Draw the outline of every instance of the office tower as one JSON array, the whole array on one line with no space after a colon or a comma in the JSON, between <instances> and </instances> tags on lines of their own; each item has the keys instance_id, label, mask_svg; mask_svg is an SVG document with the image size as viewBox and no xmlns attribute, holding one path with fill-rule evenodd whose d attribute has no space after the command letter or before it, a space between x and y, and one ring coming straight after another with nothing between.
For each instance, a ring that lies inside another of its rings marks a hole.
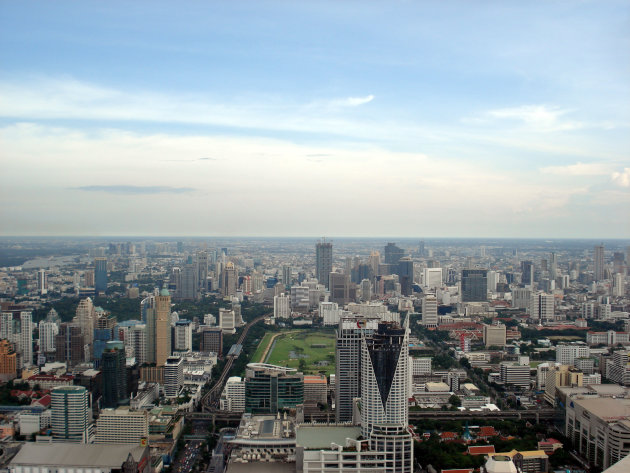
<instances>
[{"instance_id":1,"label":"office tower","mask_svg":"<svg viewBox=\"0 0 630 473\"><path fill-rule=\"evenodd\" d=\"M384 263L391 265L397 265L400 259L403 257L404 253L403 249L397 247L395 243L389 242L384 248Z\"/></svg>"},{"instance_id":2,"label":"office tower","mask_svg":"<svg viewBox=\"0 0 630 473\"><path fill-rule=\"evenodd\" d=\"M277 319L288 319L291 317L290 298L283 293L277 296L274 296L274 317Z\"/></svg>"},{"instance_id":3,"label":"office tower","mask_svg":"<svg viewBox=\"0 0 630 473\"><path fill-rule=\"evenodd\" d=\"M4 383L14 379L17 377L17 355L15 352L13 343L7 340L3 339L0 342L0 382Z\"/></svg>"},{"instance_id":4,"label":"office tower","mask_svg":"<svg viewBox=\"0 0 630 473\"><path fill-rule=\"evenodd\" d=\"M375 316L346 315L340 317L338 328L336 332L336 380L335 384L336 422L352 422L353 404L353 399L361 396L361 340L364 335L369 335L377 329L381 317Z\"/></svg>"},{"instance_id":5,"label":"office tower","mask_svg":"<svg viewBox=\"0 0 630 473\"><path fill-rule=\"evenodd\" d=\"M81 386L60 386L52 389L51 394L51 427L53 440L57 441L79 443L90 443L92 435L92 426L90 422L91 418L89 406L89 393L85 387Z\"/></svg>"},{"instance_id":6,"label":"office tower","mask_svg":"<svg viewBox=\"0 0 630 473\"><path fill-rule=\"evenodd\" d=\"M437 288L442 286L442 268L423 268L423 286L430 290L434 290Z\"/></svg>"},{"instance_id":7,"label":"office tower","mask_svg":"<svg viewBox=\"0 0 630 473\"><path fill-rule=\"evenodd\" d=\"M391 323L379 323L376 331L369 336L363 336L361 352L361 425L362 435L369 440L370 450L377 450L387 454L393 464L384 471L413 472L413 441L408 429L409 367L408 345L409 331L408 316L404 327Z\"/></svg>"},{"instance_id":8,"label":"office tower","mask_svg":"<svg viewBox=\"0 0 630 473\"><path fill-rule=\"evenodd\" d=\"M371 300L372 296L372 285L369 279L363 279L360 284L361 290L361 301L363 302L367 302Z\"/></svg>"},{"instance_id":9,"label":"office tower","mask_svg":"<svg viewBox=\"0 0 630 473\"><path fill-rule=\"evenodd\" d=\"M179 357L173 357L171 356L166 359L164 367L164 397L171 398L177 397L179 390L183 385L184 380L183 373L183 359Z\"/></svg>"},{"instance_id":10,"label":"office tower","mask_svg":"<svg viewBox=\"0 0 630 473\"><path fill-rule=\"evenodd\" d=\"M399 277L399 282L401 286L401 294L405 296L410 296L413 291L412 287L414 282L414 264L410 257L404 257L399 260L397 272Z\"/></svg>"},{"instance_id":11,"label":"office tower","mask_svg":"<svg viewBox=\"0 0 630 473\"><path fill-rule=\"evenodd\" d=\"M426 294L422 300L422 325L429 328L433 328L438 326L438 305L436 296L433 294Z\"/></svg>"},{"instance_id":12,"label":"office tower","mask_svg":"<svg viewBox=\"0 0 630 473\"><path fill-rule=\"evenodd\" d=\"M282 275L283 273L282 280L284 285L287 286L291 286L292 282L292 267L289 265L285 265L283 266Z\"/></svg>"},{"instance_id":13,"label":"office tower","mask_svg":"<svg viewBox=\"0 0 630 473\"><path fill-rule=\"evenodd\" d=\"M541 291L532 294L530 306L530 317L543 325L554 320L555 316L554 309L554 296L551 294L547 294Z\"/></svg>"},{"instance_id":14,"label":"office tower","mask_svg":"<svg viewBox=\"0 0 630 473\"><path fill-rule=\"evenodd\" d=\"M180 319L175 323L174 332L175 332L174 337L174 351L188 351L192 350L192 321L184 319Z\"/></svg>"},{"instance_id":15,"label":"office tower","mask_svg":"<svg viewBox=\"0 0 630 473\"><path fill-rule=\"evenodd\" d=\"M485 324L483 326L483 341L486 348L493 346L502 347L506 346L506 333L507 335L506 325L502 324L491 325Z\"/></svg>"},{"instance_id":16,"label":"office tower","mask_svg":"<svg viewBox=\"0 0 630 473\"><path fill-rule=\"evenodd\" d=\"M107 289L108 282L107 271L107 258L103 257L98 257L94 259L94 284L95 292L97 295L101 293L106 293Z\"/></svg>"},{"instance_id":17,"label":"office tower","mask_svg":"<svg viewBox=\"0 0 630 473\"><path fill-rule=\"evenodd\" d=\"M178 288L178 298L184 300L197 300L199 295L199 281L198 283L199 271L197 265L192 262L191 258L189 258L189 262L182 267L181 274L181 284Z\"/></svg>"},{"instance_id":18,"label":"office tower","mask_svg":"<svg viewBox=\"0 0 630 473\"><path fill-rule=\"evenodd\" d=\"M222 336L222 330L219 328L214 328L204 327L201 334L200 350L203 352L212 352L216 353L218 357L222 357L223 353Z\"/></svg>"},{"instance_id":19,"label":"office tower","mask_svg":"<svg viewBox=\"0 0 630 473\"><path fill-rule=\"evenodd\" d=\"M235 322L237 326L241 326L246 324L245 323L242 316L242 308L239 299L236 297L232 297L231 306L231 308L235 315Z\"/></svg>"},{"instance_id":20,"label":"office tower","mask_svg":"<svg viewBox=\"0 0 630 473\"><path fill-rule=\"evenodd\" d=\"M304 402L304 391L303 374L292 368L260 363L251 363L247 365L245 385L245 411L254 414L275 414L281 410L294 408Z\"/></svg>"},{"instance_id":21,"label":"office tower","mask_svg":"<svg viewBox=\"0 0 630 473\"><path fill-rule=\"evenodd\" d=\"M32 312L22 311L19 314L19 319L17 320L18 326L16 332L16 351L20 354L20 358L18 361L18 368L23 367L30 367L33 363L33 339Z\"/></svg>"},{"instance_id":22,"label":"office tower","mask_svg":"<svg viewBox=\"0 0 630 473\"><path fill-rule=\"evenodd\" d=\"M372 251L369 257L368 258L368 265L371 267L372 273L375 276L379 274L380 257L380 253L377 251Z\"/></svg>"},{"instance_id":23,"label":"office tower","mask_svg":"<svg viewBox=\"0 0 630 473\"><path fill-rule=\"evenodd\" d=\"M565 365L573 365L577 359L590 357L590 349L588 345L581 343L577 344L560 344L556 346L556 362Z\"/></svg>"},{"instance_id":24,"label":"office tower","mask_svg":"<svg viewBox=\"0 0 630 473\"><path fill-rule=\"evenodd\" d=\"M99 417L96 422L95 444L121 444L140 445L148 440L149 436L149 426L150 412L147 410L141 410L135 411L128 408L121 408L117 409L105 409L100 412Z\"/></svg>"},{"instance_id":25,"label":"office tower","mask_svg":"<svg viewBox=\"0 0 630 473\"><path fill-rule=\"evenodd\" d=\"M304 375L304 401L305 405L323 405L327 403L328 391L328 385L326 376L322 375Z\"/></svg>"},{"instance_id":26,"label":"office tower","mask_svg":"<svg viewBox=\"0 0 630 473\"><path fill-rule=\"evenodd\" d=\"M91 359L92 353L96 315L92 300L91 298L87 298L80 301L76 310L76 320L81 330L86 348L87 355L86 360Z\"/></svg>"},{"instance_id":27,"label":"office tower","mask_svg":"<svg viewBox=\"0 0 630 473\"><path fill-rule=\"evenodd\" d=\"M83 272L84 285L83 287L89 288L93 288L95 285L95 278L94 271L92 270L87 270Z\"/></svg>"},{"instance_id":28,"label":"office tower","mask_svg":"<svg viewBox=\"0 0 630 473\"><path fill-rule=\"evenodd\" d=\"M521 268L522 276L521 281L522 285L527 286L533 286L534 280L534 265L532 261L521 261Z\"/></svg>"},{"instance_id":29,"label":"office tower","mask_svg":"<svg viewBox=\"0 0 630 473\"><path fill-rule=\"evenodd\" d=\"M102 386L102 391L103 407L110 408L114 408L123 403L127 398L127 386L126 359L124 345L122 341L111 341L107 343L101 358Z\"/></svg>"},{"instance_id":30,"label":"office tower","mask_svg":"<svg viewBox=\"0 0 630 473\"><path fill-rule=\"evenodd\" d=\"M332 271L332 242L327 242L323 239L316 244L316 277L320 284L322 284L327 288L329 288L329 276Z\"/></svg>"},{"instance_id":31,"label":"office tower","mask_svg":"<svg viewBox=\"0 0 630 473\"><path fill-rule=\"evenodd\" d=\"M557 266L557 257L556 253L552 252L550 255L549 262L549 267L550 275L551 279L555 279L558 275Z\"/></svg>"},{"instance_id":32,"label":"office tower","mask_svg":"<svg viewBox=\"0 0 630 473\"><path fill-rule=\"evenodd\" d=\"M232 262L228 262L223 270L221 274L221 285L222 295L225 297L230 297L236 295L237 290L238 276L236 268Z\"/></svg>"},{"instance_id":33,"label":"office tower","mask_svg":"<svg viewBox=\"0 0 630 473\"><path fill-rule=\"evenodd\" d=\"M529 309L531 301L531 297L532 293L531 289L527 288L514 288L512 292L512 307L515 308L525 309Z\"/></svg>"},{"instance_id":34,"label":"office tower","mask_svg":"<svg viewBox=\"0 0 630 473\"><path fill-rule=\"evenodd\" d=\"M462 302L482 302L487 300L487 270L483 269L462 269L462 275L461 288Z\"/></svg>"},{"instance_id":35,"label":"office tower","mask_svg":"<svg viewBox=\"0 0 630 473\"><path fill-rule=\"evenodd\" d=\"M168 290L162 289L159 296L155 296L155 362L158 367L164 365L171 352L171 298Z\"/></svg>"},{"instance_id":36,"label":"office tower","mask_svg":"<svg viewBox=\"0 0 630 473\"><path fill-rule=\"evenodd\" d=\"M418 249L418 253L421 257L425 256L425 242L426 241L422 240L419 242Z\"/></svg>"},{"instance_id":37,"label":"office tower","mask_svg":"<svg viewBox=\"0 0 630 473\"><path fill-rule=\"evenodd\" d=\"M350 300L350 279L348 275L339 273L330 273L329 281L330 299L331 302L335 302L341 305L349 304Z\"/></svg>"},{"instance_id":38,"label":"office tower","mask_svg":"<svg viewBox=\"0 0 630 473\"><path fill-rule=\"evenodd\" d=\"M620 273L625 274L624 256L623 252L614 252L613 255L613 273Z\"/></svg>"},{"instance_id":39,"label":"office tower","mask_svg":"<svg viewBox=\"0 0 630 473\"><path fill-rule=\"evenodd\" d=\"M59 327L57 323L53 322L49 322L45 320L41 320L38 325L39 337L39 344L40 352L45 353L55 353L55 338L59 331Z\"/></svg>"},{"instance_id":40,"label":"office tower","mask_svg":"<svg viewBox=\"0 0 630 473\"><path fill-rule=\"evenodd\" d=\"M497 286L499 278L499 274L495 271L488 271L487 276L488 291L495 293L497 290Z\"/></svg>"},{"instance_id":41,"label":"office tower","mask_svg":"<svg viewBox=\"0 0 630 473\"><path fill-rule=\"evenodd\" d=\"M604 268L605 270L604 261L604 246L605 245L601 244L594 247L594 277L596 281L600 281L604 279Z\"/></svg>"},{"instance_id":42,"label":"office tower","mask_svg":"<svg viewBox=\"0 0 630 473\"><path fill-rule=\"evenodd\" d=\"M41 295L43 295L47 293L47 279L46 270L42 268L37 272L37 276L38 290Z\"/></svg>"},{"instance_id":43,"label":"office tower","mask_svg":"<svg viewBox=\"0 0 630 473\"><path fill-rule=\"evenodd\" d=\"M615 273L613 280L613 284L612 295L615 297L623 297L625 294L625 283L623 274L619 273Z\"/></svg>"},{"instance_id":44,"label":"office tower","mask_svg":"<svg viewBox=\"0 0 630 473\"><path fill-rule=\"evenodd\" d=\"M551 366L547 372L545 383L545 392L544 396L546 401L555 407L556 405L556 400L557 388L570 386L575 387L583 386L583 373L572 366L566 365L557 365L555 366Z\"/></svg>"},{"instance_id":45,"label":"office tower","mask_svg":"<svg viewBox=\"0 0 630 473\"><path fill-rule=\"evenodd\" d=\"M507 385L512 385L521 387L525 389L529 387L531 382L531 374L530 376L531 368L527 365L520 365L515 362L500 362L500 378L503 383Z\"/></svg>"},{"instance_id":46,"label":"office tower","mask_svg":"<svg viewBox=\"0 0 630 473\"><path fill-rule=\"evenodd\" d=\"M130 327L125 338L125 345L132 348L136 363L140 365L147 363L147 330L145 324L137 324L131 327Z\"/></svg>"},{"instance_id":47,"label":"office tower","mask_svg":"<svg viewBox=\"0 0 630 473\"><path fill-rule=\"evenodd\" d=\"M252 292L256 293L258 292L262 292L263 290L264 283L263 276L262 274L256 271L252 274Z\"/></svg>"},{"instance_id":48,"label":"office tower","mask_svg":"<svg viewBox=\"0 0 630 473\"><path fill-rule=\"evenodd\" d=\"M337 303L331 302L319 302L319 316L322 317L324 326L329 326L338 325L341 312L339 308Z\"/></svg>"},{"instance_id":49,"label":"office tower","mask_svg":"<svg viewBox=\"0 0 630 473\"><path fill-rule=\"evenodd\" d=\"M308 310L310 303L310 290L308 286L304 285L298 286L292 286L290 290L290 301L291 307L297 310ZM276 288L277 290L279 286L277 284Z\"/></svg>"},{"instance_id":50,"label":"office tower","mask_svg":"<svg viewBox=\"0 0 630 473\"><path fill-rule=\"evenodd\" d=\"M236 323L234 311L228 309L220 308L219 311L219 325L224 333L230 334L234 334L236 331Z\"/></svg>"},{"instance_id":51,"label":"office tower","mask_svg":"<svg viewBox=\"0 0 630 473\"><path fill-rule=\"evenodd\" d=\"M2 312L0 320L0 339L5 339L14 342L15 340L15 326L13 313L9 312Z\"/></svg>"},{"instance_id":52,"label":"office tower","mask_svg":"<svg viewBox=\"0 0 630 473\"><path fill-rule=\"evenodd\" d=\"M207 291L208 267L209 262L208 253L207 251L201 251L197 253L198 279L198 283L199 287L203 292Z\"/></svg>"},{"instance_id":53,"label":"office tower","mask_svg":"<svg viewBox=\"0 0 630 473\"><path fill-rule=\"evenodd\" d=\"M220 401L220 409L225 411L236 412L245 412L245 380L237 376L228 378L226 382L225 387L222 393Z\"/></svg>"},{"instance_id":54,"label":"office tower","mask_svg":"<svg viewBox=\"0 0 630 473\"><path fill-rule=\"evenodd\" d=\"M85 346L83 334L79 325L66 323L62 323L59 328L59 332L55 338L55 344L56 348L55 357L55 361L67 363L68 367L74 366L84 361L85 353Z\"/></svg>"}]
</instances>

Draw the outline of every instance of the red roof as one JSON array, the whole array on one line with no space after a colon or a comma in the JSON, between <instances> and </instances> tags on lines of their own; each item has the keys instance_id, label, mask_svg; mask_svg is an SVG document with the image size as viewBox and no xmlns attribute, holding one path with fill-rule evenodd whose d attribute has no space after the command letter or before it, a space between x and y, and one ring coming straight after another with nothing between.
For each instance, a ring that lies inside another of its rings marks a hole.
<instances>
[{"instance_id":1,"label":"red roof","mask_svg":"<svg viewBox=\"0 0 630 473\"><path fill-rule=\"evenodd\" d=\"M456 439L458 438L458 434L454 432L443 432L440 434L440 438L443 440L452 439Z\"/></svg>"},{"instance_id":2,"label":"red roof","mask_svg":"<svg viewBox=\"0 0 630 473\"><path fill-rule=\"evenodd\" d=\"M468 449L468 454L475 456L476 455L492 454L496 453L494 445L486 445L484 446L469 446Z\"/></svg>"},{"instance_id":3,"label":"red roof","mask_svg":"<svg viewBox=\"0 0 630 473\"><path fill-rule=\"evenodd\" d=\"M481 426L479 430L478 437L490 437L498 435L498 432L491 426Z\"/></svg>"},{"instance_id":4,"label":"red roof","mask_svg":"<svg viewBox=\"0 0 630 473\"><path fill-rule=\"evenodd\" d=\"M31 404L32 405L36 404L46 408L50 406L51 402L51 396L48 394L38 399L33 401Z\"/></svg>"}]
</instances>

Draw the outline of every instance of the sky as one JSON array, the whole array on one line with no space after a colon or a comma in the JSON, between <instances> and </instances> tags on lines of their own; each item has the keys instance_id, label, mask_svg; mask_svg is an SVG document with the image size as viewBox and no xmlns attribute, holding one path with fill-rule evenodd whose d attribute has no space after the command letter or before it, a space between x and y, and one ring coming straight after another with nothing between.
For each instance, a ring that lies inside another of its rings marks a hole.
<instances>
[{"instance_id":1,"label":"sky","mask_svg":"<svg viewBox=\"0 0 630 473\"><path fill-rule=\"evenodd\" d=\"M307 1L138 1L2 1L0 12L0 235L100 235L430 237L626 238L630 236L630 2L626 1Z\"/></svg>"}]
</instances>

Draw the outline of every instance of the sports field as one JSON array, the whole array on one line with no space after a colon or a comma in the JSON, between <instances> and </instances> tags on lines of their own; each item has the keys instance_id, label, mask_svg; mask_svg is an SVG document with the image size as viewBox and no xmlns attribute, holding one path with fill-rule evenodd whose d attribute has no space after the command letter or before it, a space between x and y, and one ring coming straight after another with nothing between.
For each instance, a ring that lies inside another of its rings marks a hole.
<instances>
[{"instance_id":1,"label":"sports field","mask_svg":"<svg viewBox=\"0 0 630 473\"><path fill-rule=\"evenodd\" d=\"M333 332L319 332L298 330L282 333L276 336L265 360L258 360L262 362L294 368L298 368L306 374L315 374L321 372L327 375L335 372L335 337ZM261 342L252 359L257 360L256 355L261 356L270 340L266 335ZM303 363L300 369L300 362Z\"/></svg>"}]
</instances>

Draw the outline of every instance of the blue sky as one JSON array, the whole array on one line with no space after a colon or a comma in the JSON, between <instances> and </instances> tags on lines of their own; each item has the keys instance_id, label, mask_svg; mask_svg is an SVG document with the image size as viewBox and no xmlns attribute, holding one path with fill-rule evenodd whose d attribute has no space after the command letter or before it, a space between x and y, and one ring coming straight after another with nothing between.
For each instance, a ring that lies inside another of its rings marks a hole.
<instances>
[{"instance_id":1,"label":"blue sky","mask_svg":"<svg viewBox=\"0 0 630 473\"><path fill-rule=\"evenodd\" d=\"M630 3L605 1L461 2L266 2L16 2L0 2L0 149L3 234L382 236L523 237L629 237L630 228Z\"/></svg>"}]
</instances>

